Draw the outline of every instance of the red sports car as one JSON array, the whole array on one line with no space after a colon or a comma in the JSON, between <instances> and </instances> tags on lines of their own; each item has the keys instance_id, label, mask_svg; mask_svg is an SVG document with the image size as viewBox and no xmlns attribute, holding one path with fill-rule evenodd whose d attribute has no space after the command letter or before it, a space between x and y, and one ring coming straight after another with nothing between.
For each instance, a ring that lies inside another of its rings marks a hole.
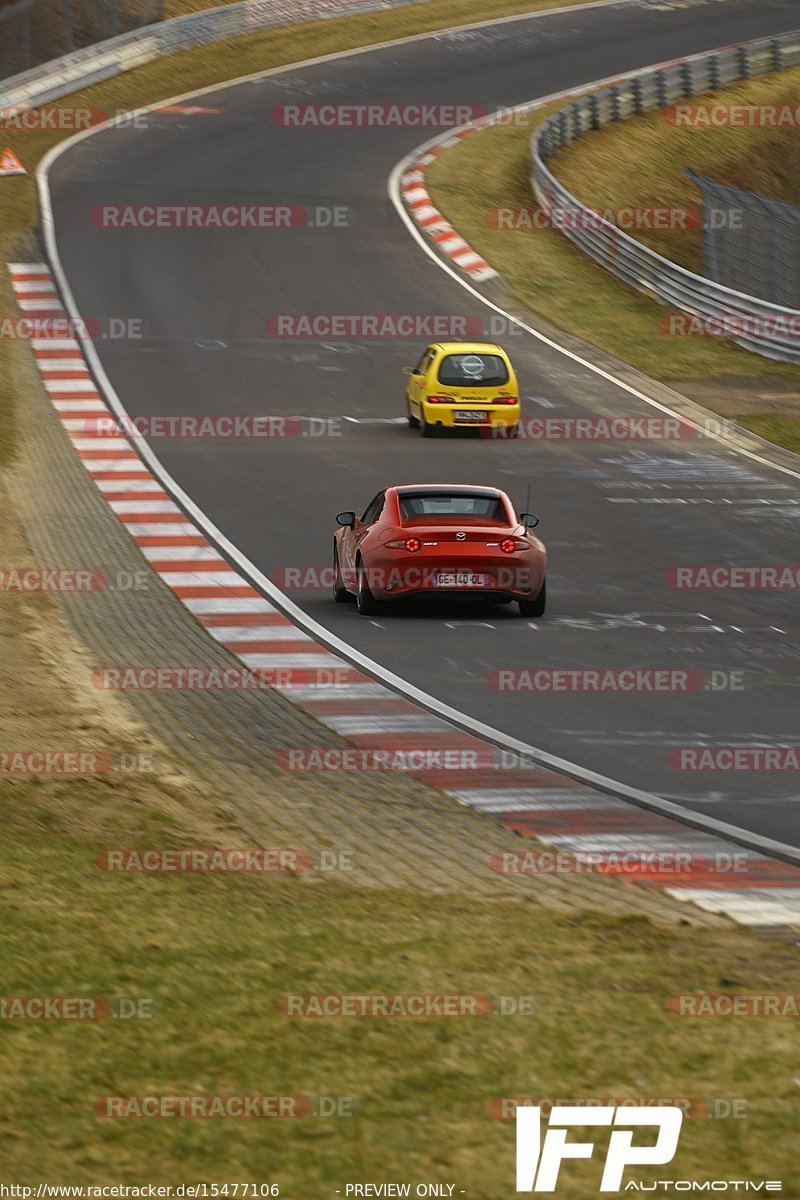
<instances>
[{"instance_id":1,"label":"red sports car","mask_svg":"<svg viewBox=\"0 0 800 1200\"><path fill-rule=\"evenodd\" d=\"M351 593L355 594L359 612L365 616L377 613L382 602L422 594L477 594L488 599L517 602L522 616L538 617L544 614L546 602L546 550L532 531L539 519L528 513L518 514L508 496L498 488L460 485L418 484L384 488L375 496L360 519L353 511L339 512L334 540L334 599L343 603Z\"/></svg>"}]
</instances>

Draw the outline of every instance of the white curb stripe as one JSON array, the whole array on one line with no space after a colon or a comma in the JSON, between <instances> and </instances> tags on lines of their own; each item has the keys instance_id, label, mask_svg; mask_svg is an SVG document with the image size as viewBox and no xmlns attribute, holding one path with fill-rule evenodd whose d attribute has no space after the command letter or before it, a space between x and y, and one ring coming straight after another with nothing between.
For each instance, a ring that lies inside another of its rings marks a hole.
<instances>
[{"instance_id":1,"label":"white curb stripe","mask_svg":"<svg viewBox=\"0 0 800 1200\"><path fill-rule=\"evenodd\" d=\"M267 601L260 597L222 597L220 598L187 598L183 602L188 609L197 615L205 615L253 613L278 613L278 609Z\"/></svg>"},{"instance_id":2,"label":"white curb stripe","mask_svg":"<svg viewBox=\"0 0 800 1200\"><path fill-rule=\"evenodd\" d=\"M280 641L307 642L317 645L309 635L299 630L288 620L286 624L262 626L243 626L207 627L209 632L215 639L231 646L243 643Z\"/></svg>"},{"instance_id":3,"label":"white curb stripe","mask_svg":"<svg viewBox=\"0 0 800 1200\"><path fill-rule=\"evenodd\" d=\"M110 499L109 504L120 518L132 513L142 517L146 514L174 514L183 519L183 512L170 500L116 500ZM196 532L196 527L191 524L187 524L181 528Z\"/></svg>"}]
</instances>

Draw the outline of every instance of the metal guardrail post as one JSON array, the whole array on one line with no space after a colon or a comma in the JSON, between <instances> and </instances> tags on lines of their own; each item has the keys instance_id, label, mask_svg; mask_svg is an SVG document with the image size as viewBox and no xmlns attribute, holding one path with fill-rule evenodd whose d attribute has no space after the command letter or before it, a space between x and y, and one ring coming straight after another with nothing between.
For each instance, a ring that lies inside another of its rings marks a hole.
<instances>
[{"instance_id":1,"label":"metal guardrail post","mask_svg":"<svg viewBox=\"0 0 800 1200\"><path fill-rule=\"evenodd\" d=\"M663 69L656 70L656 89L658 100L658 105L663 108L667 106L668 102L666 75Z\"/></svg>"},{"instance_id":2,"label":"metal guardrail post","mask_svg":"<svg viewBox=\"0 0 800 1200\"><path fill-rule=\"evenodd\" d=\"M748 46L742 46L738 48L737 54L739 67L739 79L746 80L750 78L750 66L748 50Z\"/></svg>"},{"instance_id":3,"label":"metal guardrail post","mask_svg":"<svg viewBox=\"0 0 800 1200\"><path fill-rule=\"evenodd\" d=\"M683 91L684 97L688 98L692 97L694 93L693 78L690 64L685 61L682 65Z\"/></svg>"},{"instance_id":4,"label":"metal guardrail post","mask_svg":"<svg viewBox=\"0 0 800 1200\"><path fill-rule=\"evenodd\" d=\"M716 53L712 53L709 58L709 63L710 85L713 90L719 90L720 86L720 68L719 55Z\"/></svg>"}]
</instances>

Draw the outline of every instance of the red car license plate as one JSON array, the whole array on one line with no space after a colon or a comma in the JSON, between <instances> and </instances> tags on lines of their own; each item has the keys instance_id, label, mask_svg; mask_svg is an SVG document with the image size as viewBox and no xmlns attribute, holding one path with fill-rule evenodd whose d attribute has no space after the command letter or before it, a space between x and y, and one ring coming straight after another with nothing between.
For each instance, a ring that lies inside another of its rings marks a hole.
<instances>
[{"instance_id":1,"label":"red car license plate","mask_svg":"<svg viewBox=\"0 0 800 1200\"><path fill-rule=\"evenodd\" d=\"M491 580L489 576L483 573L463 571L454 571L450 572L438 572L434 578L434 585L438 587L457 588L480 588L490 586Z\"/></svg>"}]
</instances>

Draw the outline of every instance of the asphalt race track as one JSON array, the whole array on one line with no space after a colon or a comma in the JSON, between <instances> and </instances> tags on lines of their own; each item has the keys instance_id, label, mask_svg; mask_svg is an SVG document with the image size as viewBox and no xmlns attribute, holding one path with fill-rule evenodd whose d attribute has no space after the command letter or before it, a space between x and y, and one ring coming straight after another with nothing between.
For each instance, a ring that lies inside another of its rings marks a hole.
<instances>
[{"instance_id":1,"label":"asphalt race track","mask_svg":"<svg viewBox=\"0 0 800 1200\"><path fill-rule=\"evenodd\" d=\"M419 607L366 620L316 587L288 592L310 615L373 659L460 710L554 754L753 831L800 846L800 788L791 773L678 772L669 766L670 749L702 745L775 745L799 741L800 673L796 592L675 590L664 575L678 564L797 564L800 481L736 455L709 440L670 442L487 441L467 436L424 440L404 426L402 367L415 360L424 340L321 340L269 337L266 322L274 314L450 314L490 320L492 313L421 251L391 206L386 181L397 161L437 130L412 128L291 128L270 120L276 106L288 103L458 103L496 109L672 57L794 28L797 6L768 0L712 0L692 5L627 4L490 25L345 57L212 92L193 102L220 113L151 114L140 128L113 128L79 142L56 161L50 175L57 242L67 278L84 317L143 321L144 337L98 341L99 356L129 415L295 414L337 420L338 437L151 440L165 468L217 526L260 570L281 584L286 567L328 567L336 511L364 507L380 486L395 482L444 481L498 484L522 507L529 480L550 556L549 613L541 622L523 621L509 607L457 608ZM649 416L654 410L527 334L505 338L521 377L524 416ZM504 694L488 687L490 671L511 668L662 667L743 673L744 687L658 695ZM347 225L269 230L106 229L92 222L98 205L159 204L284 204L347 208Z\"/></svg>"}]
</instances>

